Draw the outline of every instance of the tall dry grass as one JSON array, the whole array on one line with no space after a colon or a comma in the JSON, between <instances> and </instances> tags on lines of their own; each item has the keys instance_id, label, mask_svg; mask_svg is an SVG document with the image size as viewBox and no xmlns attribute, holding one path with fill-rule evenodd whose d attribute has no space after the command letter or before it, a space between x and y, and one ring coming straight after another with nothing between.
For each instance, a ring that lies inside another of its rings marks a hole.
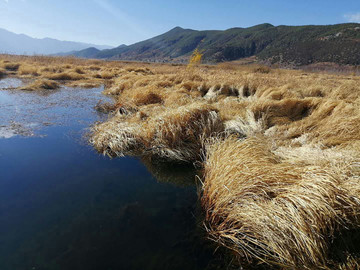
<instances>
[{"instance_id":1,"label":"tall dry grass","mask_svg":"<svg viewBox=\"0 0 360 270\"><path fill-rule=\"evenodd\" d=\"M352 153L339 153L332 149L325 152L319 148L293 149L281 149L279 154L273 144L268 138L256 136L241 140L233 137L210 144L204 168L204 185L202 203L206 211L206 226L212 239L234 250L247 262L256 259L269 264L278 264L284 267L303 269L327 268L331 263L327 255L332 241L342 228L359 228L360 193L349 189L347 183L351 182L356 187L360 187L360 180L356 172L358 165L352 157Z\"/></svg>"},{"instance_id":2,"label":"tall dry grass","mask_svg":"<svg viewBox=\"0 0 360 270\"><path fill-rule=\"evenodd\" d=\"M99 152L113 157L127 155L141 156L144 160L195 163L203 168L200 176L202 183L202 203L206 216L205 224L211 238L220 244L230 248L244 264L266 263L274 267L298 269L350 269L359 265L360 249L350 249L345 245L334 245L346 235L359 231L360 175L360 77L346 74L310 72L231 64L214 66L198 65L188 70L186 66L176 65L95 61L71 58L0 56L3 64L19 64L18 71L4 70L8 76L35 77L26 67L31 66L38 73L37 80L45 79L69 86L94 85L105 84L105 94L115 97L115 104L99 105L99 109L109 113L109 120L93 125L90 141Z\"/></svg>"},{"instance_id":3,"label":"tall dry grass","mask_svg":"<svg viewBox=\"0 0 360 270\"><path fill-rule=\"evenodd\" d=\"M27 56L5 55L0 55L0 66L2 77L6 76L14 76L22 78L29 82L28 89L33 85L32 79L53 81L65 86L76 87L85 87L87 88L96 87L102 84L106 84L108 81L117 76L124 65L123 63L108 62L96 60L87 60L68 57Z\"/></svg>"},{"instance_id":4,"label":"tall dry grass","mask_svg":"<svg viewBox=\"0 0 360 270\"><path fill-rule=\"evenodd\" d=\"M29 84L19 88L22 90L32 91L43 90L54 90L59 88L59 84L57 82L49 80L41 79L40 80L36 80L32 83Z\"/></svg>"},{"instance_id":5,"label":"tall dry grass","mask_svg":"<svg viewBox=\"0 0 360 270\"><path fill-rule=\"evenodd\" d=\"M123 107L123 111L118 110L117 115L110 120L94 127L94 133L91 142L99 152L111 156L138 155L146 156L153 155L162 159L180 162L190 162L200 159L201 151L206 140L214 134L224 131L224 127L216 110L209 106L197 103L175 108L160 108L155 115L150 115L145 111L152 110L153 104L146 106L140 111L132 112Z\"/></svg>"},{"instance_id":6,"label":"tall dry grass","mask_svg":"<svg viewBox=\"0 0 360 270\"><path fill-rule=\"evenodd\" d=\"M358 254L351 254L348 261L340 261L332 255L332 242L350 228L357 230L360 196L359 168L360 100L359 78L345 75L310 73L299 71L256 68L227 69L200 66L188 73L184 67L173 67L173 74L161 67L154 67L152 74L137 73L131 74L124 72L106 89L107 93L116 96L119 102L118 112L108 122L96 126L94 130L93 143L100 152L158 157L171 161L189 162L200 161L204 165L202 202L206 215L206 227L213 240L234 250L243 263L261 263L288 268L326 269L351 267L357 263ZM143 97L150 97L153 93L162 98L156 98L154 102L142 102ZM341 246L338 253L347 254L347 247ZM115 120L123 127L112 125ZM121 140L116 139L118 134L123 134ZM110 130L115 139L109 137ZM107 134L106 141L101 136Z\"/></svg>"}]
</instances>

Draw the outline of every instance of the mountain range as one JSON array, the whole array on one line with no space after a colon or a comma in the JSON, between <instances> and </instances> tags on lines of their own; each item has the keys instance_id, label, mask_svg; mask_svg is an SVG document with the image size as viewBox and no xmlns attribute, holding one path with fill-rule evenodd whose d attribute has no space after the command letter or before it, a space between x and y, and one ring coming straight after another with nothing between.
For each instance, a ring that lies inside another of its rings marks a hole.
<instances>
[{"instance_id":1,"label":"mountain range","mask_svg":"<svg viewBox=\"0 0 360 270\"><path fill-rule=\"evenodd\" d=\"M205 62L214 62L231 61L253 56L264 62L275 63L297 66L321 62L331 62L341 64L360 65L360 24L352 23L332 25L282 26L274 26L270 24L262 24L247 28L233 28L222 31L217 30L199 31L177 27L159 36L128 46L122 45L116 48L103 50L87 56L91 58L124 60L147 61L153 62L186 61L196 47L203 53Z\"/></svg>"},{"instance_id":2,"label":"mountain range","mask_svg":"<svg viewBox=\"0 0 360 270\"><path fill-rule=\"evenodd\" d=\"M189 57L197 47L203 54L204 62L211 63L236 60L254 56L260 61L266 63L299 66L322 62L330 62L339 64L360 65L360 24L354 23L327 25L285 26L286 25L275 26L266 23L246 28L233 28L226 30L211 30L201 31L177 27L159 36L127 46L121 45L115 48L103 48L99 46L71 43L76 44L82 48L65 50L63 46L57 55L72 55L77 57L88 58L122 60L157 62L187 62ZM28 41L17 42L18 47L12 45L12 51L25 51L21 46L32 47L32 38ZM0 30L0 52L5 43ZM54 46L48 45L47 50L49 54L54 53ZM44 38L44 42L49 40Z\"/></svg>"},{"instance_id":3,"label":"mountain range","mask_svg":"<svg viewBox=\"0 0 360 270\"><path fill-rule=\"evenodd\" d=\"M57 53L82 50L90 47L94 47L100 50L113 48L111 46L90 44L86 43L73 42L69 41L62 41L54 39L48 38L39 39L35 38L22 34L16 34L7 30L0 28L0 53L19 54L31 55L36 54L46 55L51 54L57 54Z\"/></svg>"}]
</instances>

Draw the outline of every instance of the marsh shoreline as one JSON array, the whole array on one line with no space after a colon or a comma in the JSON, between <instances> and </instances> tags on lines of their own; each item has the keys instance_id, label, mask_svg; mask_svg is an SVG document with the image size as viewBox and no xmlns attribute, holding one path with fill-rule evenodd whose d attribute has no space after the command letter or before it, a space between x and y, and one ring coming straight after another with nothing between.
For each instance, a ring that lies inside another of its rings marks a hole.
<instances>
[{"instance_id":1,"label":"marsh shoreline","mask_svg":"<svg viewBox=\"0 0 360 270\"><path fill-rule=\"evenodd\" d=\"M296 268L350 269L359 264L359 248L341 236L351 231L355 240L358 234L360 206L360 114L358 109L360 104L360 77L352 75L317 73L303 71L275 69L253 66L200 66L191 67L164 65L147 65L143 67L141 63L106 62L99 61L59 58L23 58L3 61L5 71L7 63L12 69L11 74L26 78L36 77L39 83L31 85L29 89L47 88L49 81L70 86L92 85L100 83L105 85L104 93L115 98L116 102L102 108L110 114L108 119L92 127L90 142L98 152L111 157L135 156L146 157L178 163L194 163L201 168L200 189L202 207L205 212L204 224L209 236L217 243L234 251L240 264L249 265L265 264L273 267ZM344 244L334 247L334 243L343 240Z\"/></svg>"},{"instance_id":2,"label":"marsh shoreline","mask_svg":"<svg viewBox=\"0 0 360 270\"><path fill-rule=\"evenodd\" d=\"M160 163L149 160L133 158L109 159L98 154L88 145L85 139L91 125L98 121L105 121L108 116L93 109L100 99L109 103L113 100L102 95L103 88L85 89L62 87L56 90L25 91L12 89L0 90L0 121L10 132L0 138L0 167L2 174L0 184L0 261L1 269L7 270L26 269L101 269L105 268L128 269L165 269L170 266L174 269L217 269L229 264L232 260L226 258L226 253L219 250L214 254L216 247L209 241L201 225L202 215L196 189L194 185L195 173L191 166L180 166L176 164ZM23 128L27 128L28 133L20 132Z\"/></svg>"}]
</instances>

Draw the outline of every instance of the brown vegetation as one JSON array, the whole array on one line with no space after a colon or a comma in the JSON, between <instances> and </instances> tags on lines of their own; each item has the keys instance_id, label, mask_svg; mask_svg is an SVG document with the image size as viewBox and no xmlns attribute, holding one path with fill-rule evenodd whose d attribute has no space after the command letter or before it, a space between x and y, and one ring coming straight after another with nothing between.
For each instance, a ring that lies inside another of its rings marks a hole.
<instances>
[{"instance_id":1,"label":"brown vegetation","mask_svg":"<svg viewBox=\"0 0 360 270\"><path fill-rule=\"evenodd\" d=\"M7 74L5 70L4 69L0 69L0 79L5 77Z\"/></svg>"},{"instance_id":2,"label":"brown vegetation","mask_svg":"<svg viewBox=\"0 0 360 270\"><path fill-rule=\"evenodd\" d=\"M3 62L3 63L2 67L7 70L10 71L17 71L19 69L20 65L19 63L13 63L7 62Z\"/></svg>"},{"instance_id":3,"label":"brown vegetation","mask_svg":"<svg viewBox=\"0 0 360 270\"><path fill-rule=\"evenodd\" d=\"M240 141L236 138L230 138L224 141L217 142L209 147L207 159L205 166L205 181L202 202L207 214L208 230L214 240L236 250L244 260L255 259L272 264L279 264L285 267L293 268L298 266L309 269L320 268L326 268L332 263L328 257L329 249L332 241L342 228L357 228L360 208L359 199L359 193L351 189L359 186L359 180L356 174L356 166L353 162L352 153L348 152L339 153L332 149L325 150L303 146L299 149L288 147L276 149L267 138L259 135ZM355 185L350 189L349 183Z\"/></svg>"},{"instance_id":4,"label":"brown vegetation","mask_svg":"<svg viewBox=\"0 0 360 270\"><path fill-rule=\"evenodd\" d=\"M188 72L184 67L168 67L167 71L159 67L154 67L152 74L137 73L133 74L123 73L104 91L117 97L120 105L111 119L94 127L92 142L96 149L111 156L134 155L158 157L170 161L184 162L204 161L202 202L206 215L206 227L212 239L234 250L243 263L262 263L289 268L345 268L356 264L357 254L346 255L348 251L345 245L337 247L339 256L333 255L333 240L339 238L344 231L359 227L360 187L358 160L360 153L360 91L359 86L360 78L352 76L306 73L299 71L270 69L261 67L222 69L218 67L201 66ZM154 93L162 99L156 98L154 102L146 102Z\"/></svg>"},{"instance_id":5,"label":"brown vegetation","mask_svg":"<svg viewBox=\"0 0 360 270\"><path fill-rule=\"evenodd\" d=\"M111 113L107 122L94 124L90 141L99 152L111 156L135 155L151 161L194 162L202 165L202 204L206 215L205 226L213 240L231 249L244 264L266 263L274 267L302 269L350 269L359 265L360 250L336 244L346 233L359 232L360 194L360 77L344 74L311 73L302 71L273 69L260 66L227 65L209 66L200 65L189 69L180 65L167 65L115 62L106 62L75 59L3 56L2 60L34 66L39 74L38 79L52 79L66 85L105 84L105 93L114 97L114 104L98 104L98 110ZM22 72L20 67L17 76L30 76Z\"/></svg>"},{"instance_id":6,"label":"brown vegetation","mask_svg":"<svg viewBox=\"0 0 360 270\"><path fill-rule=\"evenodd\" d=\"M20 75L24 75L39 76L39 74L37 68L35 67L30 66L26 65L21 65L19 69L19 73Z\"/></svg>"},{"instance_id":7,"label":"brown vegetation","mask_svg":"<svg viewBox=\"0 0 360 270\"><path fill-rule=\"evenodd\" d=\"M93 60L87 60L68 57L56 57L36 56L30 57L26 56L6 55L0 55L0 76L4 77L5 75L14 76L26 79L35 79L39 81L44 80L57 82L59 84L72 87L81 87L90 88L99 86L107 83L107 81L117 76L118 72L123 71L123 64Z\"/></svg>"},{"instance_id":8,"label":"brown vegetation","mask_svg":"<svg viewBox=\"0 0 360 270\"><path fill-rule=\"evenodd\" d=\"M57 82L49 80L43 79L39 79L41 80L37 80L27 85L20 88L22 90L32 91L41 90L54 90L58 88L59 88L59 84Z\"/></svg>"}]
</instances>

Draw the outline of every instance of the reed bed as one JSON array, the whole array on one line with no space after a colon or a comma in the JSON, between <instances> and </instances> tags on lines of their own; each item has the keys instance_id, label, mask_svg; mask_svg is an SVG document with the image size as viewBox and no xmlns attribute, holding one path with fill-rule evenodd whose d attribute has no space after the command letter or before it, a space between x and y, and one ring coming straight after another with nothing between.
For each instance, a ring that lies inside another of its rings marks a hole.
<instances>
[{"instance_id":1,"label":"reed bed","mask_svg":"<svg viewBox=\"0 0 360 270\"><path fill-rule=\"evenodd\" d=\"M128 115L121 114L118 110L119 117L114 117L110 120L94 127L94 133L91 142L98 150L104 154L111 156L138 155L153 155L165 160L190 162L200 159L201 150L206 140L213 134L217 134L223 131L224 127L216 110L209 106L195 103L185 106L181 106L177 108L164 109L155 115L149 116L143 111Z\"/></svg>"},{"instance_id":2,"label":"reed bed","mask_svg":"<svg viewBox=\"0 0 360 270\"><path fill-rule=\"evenodd\" d=\"M299 151L292 149L281 149L279 154L271 141L263 137L253 137L241 140L232 136L226 140L213 143L209 147L204 169L204 187L202 199L203 206L206 210L206 226L212 239L234 250L248 263L255 260L284 267L301 269L329 268L333 263L328 255L331 242L343 228L359 228L360 193L351 189L347 184L351 182L355 187L360 185L360 180L356 173L357 165L351 157L351 153L339 153L333 150L324 151L319 148L308 147Z\"/></svg>"},{"instance_id":3,"label":"reed bed","mask_svg":"<svg viewBox=\"0 0 360 270\"><path fill-rule=\"evenodd\" d=\"M187 68L181 65L111 62L70 58L2 56L0 58L1 67L5 75L53 81L60 85L75 86L105 84L104 93L115 98L114 104L98 104L97 110L110 114L108 120L94 125L90 137L90 142L99 152L112 157L128 155L138 156L153 163L168 162L196 164L202 184L200 194L205 216L204 224L211 239L230 249L245 267L251 267L261 264L271 268L308 269L355 269L360 263L360 248L349 248L348 240L359 233L360 173L360 77L349 74L312 73L307 71L272 69L266 67L225 64L210 66L203 65ZM3 65L12 63L19 64L18 70L9 70Z\"/></svg>"}]
</instances>

